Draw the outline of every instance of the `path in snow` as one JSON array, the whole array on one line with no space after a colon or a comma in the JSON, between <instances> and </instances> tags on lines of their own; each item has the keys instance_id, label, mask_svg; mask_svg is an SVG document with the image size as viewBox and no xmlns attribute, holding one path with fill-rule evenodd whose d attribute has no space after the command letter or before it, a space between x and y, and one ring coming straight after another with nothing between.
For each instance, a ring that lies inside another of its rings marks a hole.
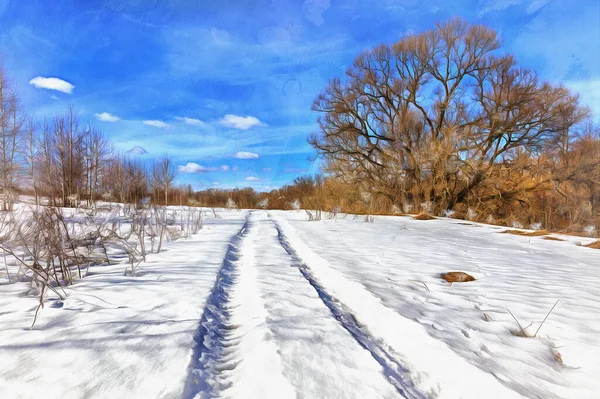
<instances>
[{"instance_id":1,"label":"path in snow","mask_svg":"<svg viewBox=\"0 0 600 399\"><path fill-rule=\"evenodd\" d=\"M301 266L282 244L276 224L262 211L250 215L244 228L232 241L201 323L199 345L192 363L184 397L246 397L275 398L298 397L356 398L401 397L385 370L372 354L362 346L342 323L338 321L318 291L299 270Z\"/></svg>"}]
</instances>

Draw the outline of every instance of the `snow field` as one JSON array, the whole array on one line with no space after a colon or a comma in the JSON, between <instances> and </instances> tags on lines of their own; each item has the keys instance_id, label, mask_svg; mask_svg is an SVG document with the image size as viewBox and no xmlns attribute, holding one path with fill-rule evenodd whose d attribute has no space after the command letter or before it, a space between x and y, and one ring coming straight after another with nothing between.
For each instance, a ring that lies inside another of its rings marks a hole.
<instances>
[{"instance_id":1,"label":"snow field","mask_svg":"<svg viewBox=\"0 0 600 399\"><path fill-rule=\"evenodd\" d=\"M124 275L125 264L91 267L86 277L65 288L68 298L62 302L50 294L33 330L29 329L38 302L25 282L10 284L0 281L0 398L95 398L118 397L182 398L431 398L595 398L600 390L600 335L599 251L574 245L592 240L562 236L562 242L499 233L504 228L446 219L419 221L404 217L376 217L373 224L349 217L308 223L304 212L219 211L219 219L208 212L204 228L191 238L163 244L164 253L150 254L134 276ZM447 284L438 275L450 271L464 271L478 278L475 282ZM558 304L534 339L514 336L519 329L507 309L517 317L529 335L533 335L556 300Z\"/></svg>"},{"instance_id":2,"label":"snow field","mask_svg":"<svg viewBox=\"0 0 600 399\"><path fill-rule=\"evenodd\" d=\"M332 280L342 281L341 276L368 292L387 308L422 325L428 335L445 344L466 361L494 377L505 386L526 397L547 398L596 398L600 387L597 377L600 373L600 296L599 251L576 245L593 241L579 237L559 236L563 242L545 240L541 237L523 237L500 233L505 228L478 224L463 225L459 221L447 219L419 221L406 217L377 217L374 223L363 223L362 219L352 220L352 216L319 222L306 222L303 213L279 213L288 223L297 235L316 256L315 264L321 261L340 275ZM449 271L465 271L480 279L476 282L448 284L439 278L440 274ZM559 298L559 303L542 327L537 338L523 338L512 335L519 329L507 310L511 311L519 320L528 333L533 335L548 312ZM562 365L554 358L558 352Z\"/></svg>"}]
</instances>

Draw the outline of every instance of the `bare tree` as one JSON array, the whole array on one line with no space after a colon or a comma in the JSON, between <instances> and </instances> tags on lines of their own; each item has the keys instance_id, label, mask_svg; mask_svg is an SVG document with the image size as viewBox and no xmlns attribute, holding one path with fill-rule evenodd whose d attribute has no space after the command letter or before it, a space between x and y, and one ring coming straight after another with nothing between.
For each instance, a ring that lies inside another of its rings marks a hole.
<instances>
[{"instance_id":1,"label":"bare tree","mask_svg":"<svg viewBox=\"0 0 600 399\"><path fill-rule=\"evenodd\" d=\"M95 203L95 202L103 174L106 168L106 164L110 155L110 148L108 142L100 130L90 125L84 136L83 145L85 149L85 153L86 187L86 194L89 207Z\"/></svg>"},{"instance_id":2,"label":"bare tree","mask_svg":"<svg viewBox=\"0 0 600 399\"><path fill-rule=\"evenodd\" d=\"M427 202L435 204L436 211L452 208L459 203L464 203L491 175L492 170L510 162L522 151L535 153L549 145L562 132L583 119L588 112L578 106L578 98L566 89L539 82L535 73L517 65L512 56L497 54L500 44L493 30L481 25L470 25L458 19L437 25L433 30L405 38L390 46L383 45L360 55L346 74L346 80L335 79L330 82L314 103L314 109L321 113L319 133L312 136L309 141L326 160L326 168L346 181L362 185L365 191L388 197L393 203L404 207L410 202L418 207Z\"/></svg>"},{"instance_id":3,"label":"bare tree","mask_svg":"<svg viewBox=\"0 0 600 399\"><path fill-rule=\"evenodd\" d=\"M37 131L36 125L32 119L29 119L27 123L26 135L25 138L23 148L22 147L24 161L27 168L27 175L34 194L36 205L39 205L39 197L38 186L39 188L38 175L36 165L36 160L39 154Z\"/></svg>"},{"instance_id":4,"label":"bare tree","mask_svg":"<svg viewBox=\"0 0 600 399\"><path fill-rule=\"evenodd\" d=\"M2 210L12 210L15 194L18 187L18 182L20 166L18 160L19 147L21 143L24 120L20 113L18 98L1 64L0 66L0 188L2 192L1 203L2 201Z\"/></svg>"},{"instance_id":5,"label":"bare tree","mask_svg":"<svg viewBox=\"0 0 600 399\"><path fill-rule=\"evenodd\" d=\"M158 161L153 162L152 171L152 181L153 186L156 191L157 195L159 190L164 190L164 195L165 205L168 205L168 200L169 190L172 186L176 175L175 165L169 156L165 155L163 158Z\"/></svg>"}]
</instances>

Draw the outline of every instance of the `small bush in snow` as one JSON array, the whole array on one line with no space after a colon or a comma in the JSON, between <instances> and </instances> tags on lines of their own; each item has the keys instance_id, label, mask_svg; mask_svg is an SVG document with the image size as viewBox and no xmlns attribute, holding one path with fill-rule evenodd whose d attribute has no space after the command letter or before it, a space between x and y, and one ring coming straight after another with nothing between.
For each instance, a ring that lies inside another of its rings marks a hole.
<instances>
[{"instance_id":1,"label":"small bush in snow","mask_svg":"<svg viewBox=\"0 0 600 399\"><path fill-rule=\"evenodd\" d=\"M523 226L520 222L514 221L513 220L510 224L512 228L517 228L522 229L523 227Z\"/></svg>"},{"instance_id":2,"label":"small bush in snow","mask_svg":"<svg viewBox=\"0 0 600 399\"><path fill-rule=\"evenodd\" d=\"M542 228L542 223L536 222L538 223L534 223L530 225L530 229L533 230L541 230Z\"/></svg>"},{"instance_id":3,"label":"small bush in snow","mask_svg":"<svg viewBox=\"0 0 600 399\"><path fill-rule=\"evenodd\" d=\"M391 211L393 215L394 213L394 215L402 213L400 208L395 204L393 206L392 204Z\"/></svg>"},{"instance_id":4,"label":"small bush in snow","mask_svg":"<svg viewBox=\"0 0 600 399\"><path fill-rule=\"evenodd\" d=\"M405 204L404 207L406 213L411 213L413 211L414 207L414 205L412 204Z\"/></svg>"},{"instance_id":5,"label":"small bush in snow","mask_svg":"<svg viewBox=\"0 0 600 399\"><path fill-rule=\"evenodd\" d=\"M456 213L455 210L448 209L444 211L444 216L450 218Z\"/></svg>"},{"instance_id":6,"label":"small bush in snow","mask_svg":"<svg viewBox=\"0 0 600 399\"><path fill-rule=\"evenodd\" d=\"M489 215L485 220L486 223L490 224L494 224L496 222L495 218L491 215Z\"/></svg>"},{"instance_id":7,"label":"small bush in snow","mask_svg":"<svg viewBox=\"0 0 600 399\"><path fill-rule=\"evenodd\" d=\"M301 204L299 199L296 199L288 204L289 207L294 210L298 210L301 209Z\"/></svg>"},{"instance_id":8,"label":"small bush in snow","mask_svg":"<svg viewBox=\"0 0 600 399\"><path fill-rule=\"evenodd\" d=\"M258 202L257 207L261 209L266 209L268 206L268 198L265 198Z\"/></svg>"},{"instance_id":9,"label":"small bush in snow","mask_svg":"<svg viewBox=\"0 0 600 399\"><path fill-rule=\"evenodd\" d=\"M432 214L432 202L428 201L421 203L421 208L424 213Z\"/></svg>"},{"instance_id":10,"label":"small bush in snow","mask_svg":"<svg viewBox=\"0 0 600 399\"><path fill-rule=\"evenodd\" d=\"M468 208L467 214L466 216L467 220L472 221L476 221L478 217L478 215L476 211L471 208Z\"/></svg>"},{"instance_id":11,"label":"small bush in snow","mask_svg":"<svg viewBox=\"0 0 600 399\"><path fill-rule=\"evenodd\" d=\"M227 201L226 205L227 209L236 209L237 207L236 203L235 202L232 198L229 198Z\"/></svg>"},{"instance_id":12,"label":"small bush in snow","mask_svg":"<svg viewBox=\"0 0 600 399\"><path fill-rule=\"evenodd\" d=\"M590 237L595 237L596 235L596 226L592 225L587 225L583 230L586 235Z\"/></svg>"}]
</instances>

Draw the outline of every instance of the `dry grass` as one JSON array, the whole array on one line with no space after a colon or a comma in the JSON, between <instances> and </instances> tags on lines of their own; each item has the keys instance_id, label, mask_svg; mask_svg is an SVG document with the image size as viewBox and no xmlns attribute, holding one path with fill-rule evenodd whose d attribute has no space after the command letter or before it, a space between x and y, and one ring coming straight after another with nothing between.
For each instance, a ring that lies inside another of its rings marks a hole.
<instances>
[{"instance_id":1,"label":"dry grass","mask_svg":"<svg viewBox=\"0 0 600 399\"><path fill-rule=\"evenodd\" d=\"M585 247L595 249L600 249L600 240L599 240L587 245L585 245Z\"/></svg>"},{"instance_id":2,"label":"dry grass","mask_svg":"<svg viewBox=\"0 0 600 399\"><path fill-rule=\"evenodd\" d=\"M413 215L413 219L420 220L433 220L437 218L427 213L420 213L414 216Z\"/></svg>"},{"instance_id":3,"label":"dry grass","mask_svg":"<svg viewBox=\"0 0 600 399\"><path fill-rule=\"evenodd\" d=\"M446 273L442 273L440 277L446 281L450 283L459 282L466 282L475 281L476 279L472 276L466 273L462 272L450 272Z\"/></svg>"},{"instance_id":4,"label":"dry grass","mask_svg":"<svg viewBox=\"0 0 600 399\"><path fill-rule=\"evenodd\" d=\"M566 240L557 237L551 236L547 236L543 237L544 240L559 241L564 241Z\"/></svg>"},{"instance_id":5,"label":"dry grass","mask_svg":"<svg viewBox=\"0 0 600 399\"><path fill-rule=\"evenodd\" d=\"M544 236L548 235L550 233L546 230L539 230L531 232L529 232L518 230L505 230L499 233L506 234L511 234L515 235L531 237Z\"/></svg>"}]
</instances>

